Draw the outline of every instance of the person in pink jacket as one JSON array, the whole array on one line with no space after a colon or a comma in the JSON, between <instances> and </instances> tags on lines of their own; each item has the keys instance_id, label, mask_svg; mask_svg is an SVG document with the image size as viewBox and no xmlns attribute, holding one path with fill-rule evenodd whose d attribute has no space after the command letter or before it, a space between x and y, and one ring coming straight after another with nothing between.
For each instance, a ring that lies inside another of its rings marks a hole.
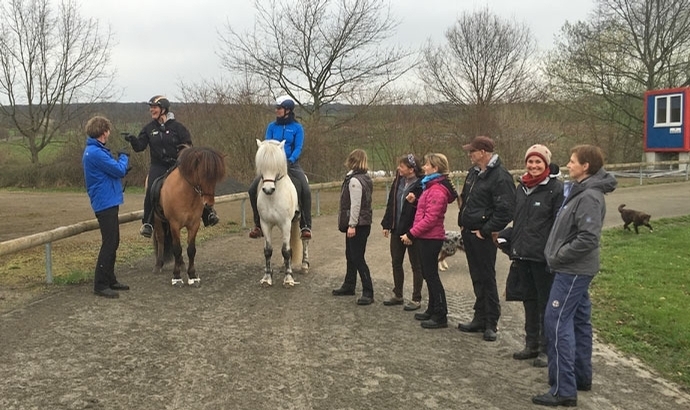
<instances>
[{"instance_id":1,"label":"person in pink jacket","mask_svg":"<svg viewBox=\"0 0 690 410\"><path fill-rule=\"evenodd\" d=\"M448 179L449 169L449 164L445 155L438 153L430 153L425 156L422 169L425 175L422 180L422 193L418 201L416 214L412 226L407 233L401 235L402 242L406 245L411 245L413 241L417 242L421 257L422 275L427 284L428 294L428 305L425 312L415 314L415 319L421 321L421 326L428 329L447 328L447 304L444 289L439 276L437 258L443 244L445 234L444 219L448 204L454 202L458 196L456 190Z\"/></svg>"}]
</instances>

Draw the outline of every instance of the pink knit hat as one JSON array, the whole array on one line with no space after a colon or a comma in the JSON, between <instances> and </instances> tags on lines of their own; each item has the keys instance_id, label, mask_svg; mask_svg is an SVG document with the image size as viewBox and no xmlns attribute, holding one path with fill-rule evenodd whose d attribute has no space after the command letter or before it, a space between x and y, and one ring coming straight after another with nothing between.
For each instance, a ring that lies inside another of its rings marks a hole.
<instances>
[{"instance_id":1,"label":"pink knit hat","mask_svg":"<svg viewBox=\"0 0 690 410\"><path fill-rule=\"evenodd\" d=\"M537 156L541 158L545 162L548 168L551 161L551 153L549 149L545 146L540 144L536 144L527 149L524 159L525 163L530 156Z\"/></svg>"}]
</instances>

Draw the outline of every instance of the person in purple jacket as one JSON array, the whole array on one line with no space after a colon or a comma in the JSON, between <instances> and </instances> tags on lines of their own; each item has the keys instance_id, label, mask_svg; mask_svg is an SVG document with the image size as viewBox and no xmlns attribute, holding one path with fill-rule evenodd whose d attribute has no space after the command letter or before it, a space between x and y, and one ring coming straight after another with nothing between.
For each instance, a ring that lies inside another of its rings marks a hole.
<instances>
[{"instance_id":1,"label":"person in purple jacket","mask_svg":"<svg viewBox=\"0 0 690 410\"><path fill-rule=\"evenodd\" d=\"M449 169L449 164L446 156L439 153L430 153L424 157L422 186L423 190L418 202L414 221L409 231L400 237L403 244L410 245L416 240L421 255L422 275L427 284L428 294L428 305L425 312L415 314L415 319L421 321L421 326L428 329L447 328L447 304L444 289L439 276L437 258L443 244L445 236L444 218L448 205L457 199L458 195L452 184L448 179Z\"/></svg>"}]
</instances>

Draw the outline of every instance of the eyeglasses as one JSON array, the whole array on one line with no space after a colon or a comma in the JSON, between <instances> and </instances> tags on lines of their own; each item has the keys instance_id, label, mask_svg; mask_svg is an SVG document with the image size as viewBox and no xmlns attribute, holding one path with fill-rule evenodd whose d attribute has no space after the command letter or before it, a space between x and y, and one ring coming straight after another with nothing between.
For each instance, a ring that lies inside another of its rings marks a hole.
<instances>
[{"instance_id":1,"label":"eyeglasses","mask_svg":"<svg viewBox=\"0 0 690 410\"><path fill-rule=\"evenodd\" d=\"M408 154L407 157L408 161L413 169L414 168L417 166L417 165L413 154Z\"/></svg>"}]
</instances>

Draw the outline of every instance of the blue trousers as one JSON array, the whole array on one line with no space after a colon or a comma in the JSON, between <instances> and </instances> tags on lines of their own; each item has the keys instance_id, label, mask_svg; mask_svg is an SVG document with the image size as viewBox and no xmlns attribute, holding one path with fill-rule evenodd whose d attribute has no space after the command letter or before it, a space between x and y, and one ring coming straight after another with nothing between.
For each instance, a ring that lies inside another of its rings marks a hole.
<instances>
[{"instance_id":1,"label":"blue trousers","mask_svg":"<svg viewBox=\"0 0 690 410\"><path fill-rule=\"evenodd\" d=\"M589 276L566 274L556 272L545 313L544 323L547 340L548 370L550 389L551 394L567 397L577 397L577 385L591 384L592 378L592 340L591 307L588 290L594 276Z\"/></svg>"}]
</instances>

